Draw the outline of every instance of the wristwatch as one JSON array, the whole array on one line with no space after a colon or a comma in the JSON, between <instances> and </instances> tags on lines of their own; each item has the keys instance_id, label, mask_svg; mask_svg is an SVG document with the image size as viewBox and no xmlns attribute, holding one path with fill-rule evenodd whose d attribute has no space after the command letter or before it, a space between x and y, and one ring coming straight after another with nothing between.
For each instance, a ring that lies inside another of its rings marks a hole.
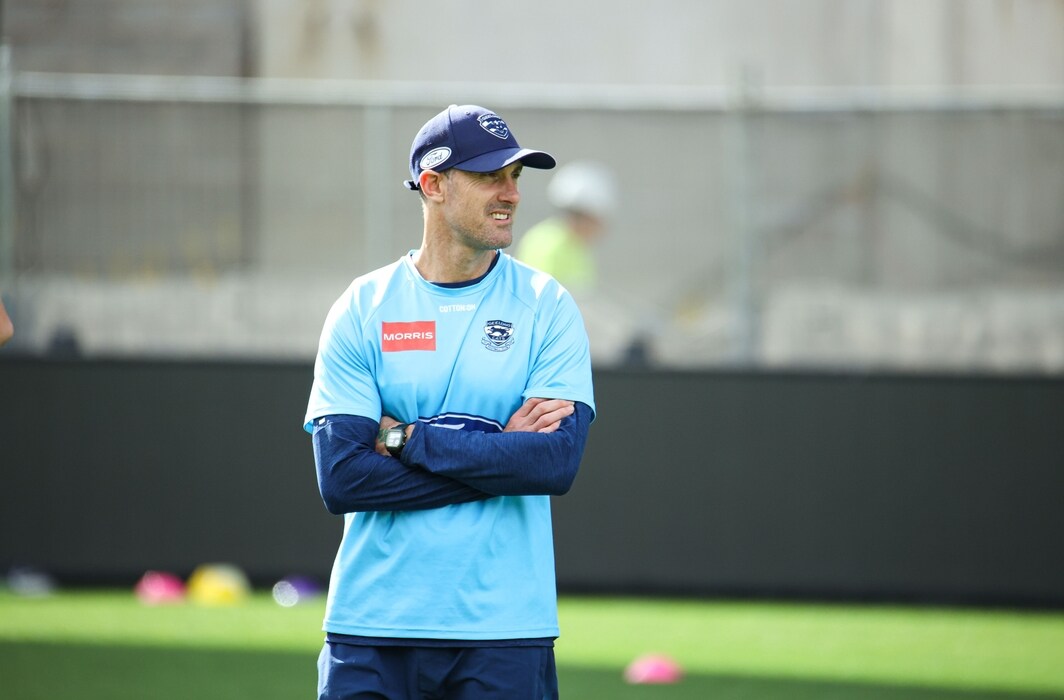
<instances>
[{"instance_id":1,"label":"wristwatch","mask_svg":"<svg viewBox=\"0 0 1064 700\"><path fill-rule=\"evenodd\" d=\"M383 435L382 440L387 451L393 456L397 458L400 456L407 440L406 429L410 424L408 423L401 423L382 431Z\"/></svg>"}]
</instances>

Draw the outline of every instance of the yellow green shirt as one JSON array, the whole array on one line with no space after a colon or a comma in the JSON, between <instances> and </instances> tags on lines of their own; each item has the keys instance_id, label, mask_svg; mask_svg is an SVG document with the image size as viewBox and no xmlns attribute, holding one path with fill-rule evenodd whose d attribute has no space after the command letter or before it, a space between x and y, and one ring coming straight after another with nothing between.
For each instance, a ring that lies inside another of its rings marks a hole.
<instances>
[{"instance_id":1,"label":"yellow green shirt","mask_svg":"<svg viewBox=\"0 0 1064 700\"><path fill-rule=\"evenodd\" d=\"M589 246L582 240L560 218L550 218L534 226L519 240L514 257L533 267L550 274L570 291L586 290L594 286L597 274L595 263Z\"/></svg>"}]
</instances>

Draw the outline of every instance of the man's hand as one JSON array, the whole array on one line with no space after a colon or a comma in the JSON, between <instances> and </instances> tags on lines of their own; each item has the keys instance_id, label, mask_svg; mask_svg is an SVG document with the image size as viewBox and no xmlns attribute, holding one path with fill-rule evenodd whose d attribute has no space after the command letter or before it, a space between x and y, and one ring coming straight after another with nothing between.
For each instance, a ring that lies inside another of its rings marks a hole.
<instances>
[{"instance_id":1,"label":"man's hand","mask_svg":"<svg viewBox=\"0 0 1064 700\"><path fill-rule=\"evenodd\" d=\"M574 402L560 399L530 398L512 415L504 428L504 432L530 432L551 433L558 429L562 419L572 414L575 410Z\"/></svg>"}]
</instances>

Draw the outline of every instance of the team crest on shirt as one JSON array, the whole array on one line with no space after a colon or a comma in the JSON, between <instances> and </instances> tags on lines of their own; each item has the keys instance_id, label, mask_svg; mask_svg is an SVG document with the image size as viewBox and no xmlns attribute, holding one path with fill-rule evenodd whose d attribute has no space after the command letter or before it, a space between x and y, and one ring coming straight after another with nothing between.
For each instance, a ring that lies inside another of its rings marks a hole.
<instances>
[{"instance_id":1,"label":"team crest on shirt","mask_svg":"<svg viewBox=\"0 0 1064 700\"><path fill-rule=\"evenodd\" d=\"M513 324L502 320L490 320L485 324L484 329L485 336L482 339L482 344L489 350L496 352L501 352L509 349L515 343Z\"/></svg>"},{"instance_id":2,"label":"team crest on shirt","mask_svg":"<svg viewBox=\"0 0 1064 700\"><path fill-rule=\"evenodd\" d=\"M481 127L493 135L501 139L507 139L510 133L506 122L498 116L492 113L479 116L478 121Z\"/></svg>"}]
</instances>

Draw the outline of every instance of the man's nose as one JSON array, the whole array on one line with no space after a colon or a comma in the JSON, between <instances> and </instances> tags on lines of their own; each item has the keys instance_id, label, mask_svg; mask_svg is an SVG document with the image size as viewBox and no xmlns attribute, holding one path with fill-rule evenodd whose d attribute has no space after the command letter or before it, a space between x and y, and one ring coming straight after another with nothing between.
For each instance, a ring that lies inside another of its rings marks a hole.
<instances>
[{"instance_id":1,"label":"man's nose","mask_svg":"<svg viewBox=\"0 0 1064 700\"><path fill-rule=\"evenodd\" d=\"M512 177L505 177L502 182L502 191L500 198L504 201L509 202L514 204L518 203L520 199L520 195L516 178Z\"/></svg>"}]
</instances>

